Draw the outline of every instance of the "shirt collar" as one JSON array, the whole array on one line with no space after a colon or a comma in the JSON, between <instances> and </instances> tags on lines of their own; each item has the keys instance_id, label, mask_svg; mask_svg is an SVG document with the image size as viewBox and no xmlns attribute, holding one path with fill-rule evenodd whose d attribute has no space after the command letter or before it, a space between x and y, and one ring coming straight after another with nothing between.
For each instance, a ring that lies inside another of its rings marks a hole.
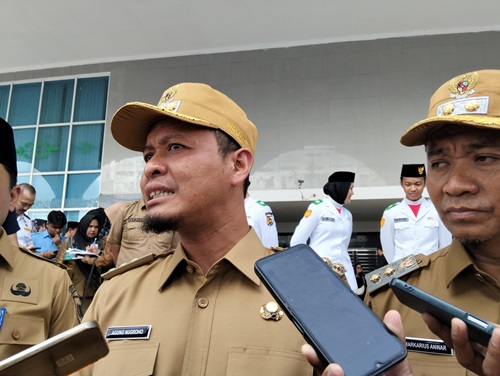
<instances>
[{"instance_id":1,"label":"shirt collar","mask_svg":"<svg viewBox=\"0 0 500 376\"><path fill-rule=\"evenodd\" d=\"M14 264L14 252L16 248L17 247L13 246L11 242L4 229L0 227L0 257L5 260L6 263L12 268Z\"/></svg>"},{"instance_id":2,"label":"shirt collar","mask_svg":"<svg viewBox=\"0 0 500 376\"><path fill-rule=\"evenodd\" d=\"M250 280L257 285L261 283L254 271L254 265L257 260L268 255L269 251L262 244L255 231L252 229L221 259L228 262ZM161 289L168 283L176 269L187 264L188 260L181 243L171 256L165 259L161 268L162 270L160 274L159 289Z\"/></svg>"},{"instance_id":3,"label":"shirt collar","mask_svg":"<svg viewBox=\"0 0 500 376\"><path fill-rule=\"evenodd\" d=\"M446 281L448 288L456 277L466 269L471 266L475 268L472 258L462 245L457 239L453 239L448 251L449 255L446 260Z\"/></svg>"}]
</instances>

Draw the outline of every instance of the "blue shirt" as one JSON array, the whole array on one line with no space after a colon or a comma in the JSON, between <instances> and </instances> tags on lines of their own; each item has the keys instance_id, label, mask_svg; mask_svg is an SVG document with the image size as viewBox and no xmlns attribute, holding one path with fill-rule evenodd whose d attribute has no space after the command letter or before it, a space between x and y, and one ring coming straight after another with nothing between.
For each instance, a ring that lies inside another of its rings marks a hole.
<instances>
[{"instance_id":1,"label":"blue shirt","mask_svg":"<svg viewBox=\"0 0 500 376\"><path fill-rule=\"evenodd\" d=\"M40 248L35 250L35 253L38 254L48 251L58 251L58 247L53 241L52 236L51 238L49 234L47 229L45 231L32 234L32 239L35 247ZM60 234L61 241L64 242L65 240L64 236Z\"/></svg>"}]
</instances>

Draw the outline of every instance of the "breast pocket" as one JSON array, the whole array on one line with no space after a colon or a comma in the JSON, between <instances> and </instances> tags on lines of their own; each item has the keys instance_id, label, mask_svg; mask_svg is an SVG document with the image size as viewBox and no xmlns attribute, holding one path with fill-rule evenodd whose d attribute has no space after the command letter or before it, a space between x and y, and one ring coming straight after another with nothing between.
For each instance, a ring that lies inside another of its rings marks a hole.
<instances>
[{"instance_id":1,"label":"breast pocket","mask_svg":"<svg viewBox=\"0 0 500 376\"><path fill-rule=\"evenodd\" d=\"M7 312L4 318L4 322L0 331L0 344L7 347L11 345L18 346L24 346L28 347L39 343L43 341L47 338L47 334L45 330L45 322L43 318L24 315L17 315L15 314L11 315ZM19 347L16 352L20 350Z\"/></svg>"},{"instance_id":2,"label":"breast pocket","mask_svg":"<svg viewBox=\"0 0 500 376\"><path fill-rule=\"evenodd\" d=\"M104 376L114 375L127 376L149 376L153 375L158 351L159 347L159 343L142 343L131 341L111 341L107 343L111 351L106 357L94 364L92 375L97 376L101 375Z\"/></svg>"},{"instance_id":3,"label":"breast pocket","mask_svg":"<svg viewBox=\"0 0 500 376\"><path fill-rule=\"evenodd\" d=\"M290 351L282 351L258 348L238 347L234 347L230 349L226 376L244 376L267 375L279 376L300 375L309 376L313 375L313 370L302 354Z\"/></svg>"},{"instance_id":4,"label":"breast pocket","mask_svg":"<svg viewBox=\"0 0 500 376\"><path fill-rule=\"evenodd\" d=\"M394 227L396 231L404 231L410 228L410 224L409 221L400 221L396 222L395 220Z\"/></svg>"},{"instance_id":5,"label":"breast pocket","mask_svg":"<svg viewBox=\"0 0 500 376\"><path fill-rule=\"evenodd\" d=\"M125 238L130 241L137 241L141 240L144 236L142 229L142 222L138 221L131 221L126 223L123 233L122 237Z\"/></svg>"}]
</instances>

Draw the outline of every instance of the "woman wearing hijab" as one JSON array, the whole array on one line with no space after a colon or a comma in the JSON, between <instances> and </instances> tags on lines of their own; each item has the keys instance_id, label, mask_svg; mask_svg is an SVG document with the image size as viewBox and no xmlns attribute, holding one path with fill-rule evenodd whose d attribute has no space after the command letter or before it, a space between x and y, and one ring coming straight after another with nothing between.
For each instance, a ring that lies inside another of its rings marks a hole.
<instances>
[{"instance_id":1,"label":"woman wearing hijab","mask_svg":"<svg viewBox=\"0 0 500 376\"><path fill-rule=\"evenodd\" d=\"M357 290L357 284L355 275L351 260L348 253L348 247L352 232L352 214L343 206L350 203L353 192L355 173L344 171L339 171L332 174L323 188L325 195L323 199L317 200L310 204L299 224L296 228L290 242L291 247L298 244L306 244L308 239L310 247L322 257L330 260L333 264L338 263L342 264L345 270L345 275L352 290Z\"/></svg>"},{"instance_id":2,"label":"woman wearing hijab","mask_svg":"<svg viewBox=\"0 0 500 376\"><path fill-rule=\"evenodd\" d=\"M98 208L89 211L80 220L74 236L72 240L72 248L87 251L98 254L104 249L104 237L109 233L110 223L103 208ZM73 283L78 293L81 298L84 311L90 303L96 291L100 284L100 272L94 263L97 257L85 258L90 261L87 263L82 260L71 260L64 262L68 267L69 273Z\"/></svg>"}]
</instances>

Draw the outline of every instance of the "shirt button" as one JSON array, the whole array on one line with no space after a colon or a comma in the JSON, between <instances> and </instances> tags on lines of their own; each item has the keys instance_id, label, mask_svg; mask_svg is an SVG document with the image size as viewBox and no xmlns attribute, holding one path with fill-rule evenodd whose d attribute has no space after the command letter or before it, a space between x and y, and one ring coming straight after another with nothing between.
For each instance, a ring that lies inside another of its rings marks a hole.
<instances>
[{"instance_id":1,"label":"shirt button","mask_svg":"<svg viewBox=\"0 0 500 376\"><path fill-rule=\"evenodd\" d=\"M19 340L21 338L21 334L19 330L15 329L16 330L13 330L11 335L14 340Z\"/></svg>"},{"instance_id":2,"label":"shirt button","mask_svg":"<svg viewBox=\"0 0 500 376\"><path fill-rule=\"evenodd\" d=\"M201 308L206 308L208 306L209 302L207 298L199 298L198 301L198 306Z\"/></svg>"},{"instance_id":3,"label":"shirt button","mask_svg":"<svg viewBox=\"0 0 500 376\"><path fill-rule=\"evenodd\" d=\"M187 265L186 267L186 271L191 274L194 272L194 267L191 265Z\"/></svg>"}]
</instances>

